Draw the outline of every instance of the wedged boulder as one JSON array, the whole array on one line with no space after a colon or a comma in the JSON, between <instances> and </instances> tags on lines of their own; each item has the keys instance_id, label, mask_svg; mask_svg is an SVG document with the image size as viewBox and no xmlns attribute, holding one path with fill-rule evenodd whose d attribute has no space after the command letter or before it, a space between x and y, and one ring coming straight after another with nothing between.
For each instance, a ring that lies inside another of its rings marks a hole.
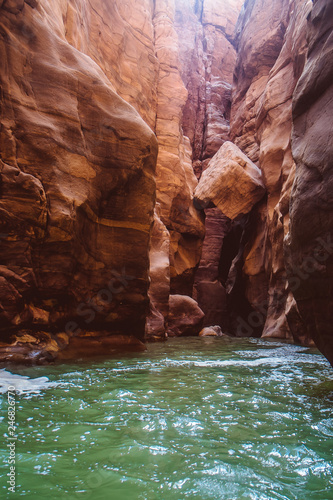
<instances>
[{"instance_id":1,"label":"wedged boulder","mask_svg":"<svg viewBox=\"0 0 333 500\"><path fill-rule=\"evenodd\" d=\"M217 326L211 326L203 328L199 333L199 336L203 337L212 336L223 336L223 334L222 330L220 326L216 325Z\"/></svg>"},{"instance_id":2,"label":"wedged boulder","mask_svg":"<svg viewBox=\"0 0 333 500\"><path fill-rule=\"evenodd\" d=\"M253 207L265 195L265 188L260 169L233 143L227 141L221 147L211 160L208 167L203 173L194 194L195 205L203 209L213 204L221 210L223 214L232 219L249 212Z\"/></svg>"},{"instance_id":3,"label":"wedged boulder","mask_svg":"<svg viewBox=\"0 0 333 500\"><path fill-rule=\"evenodd\" d=\"M169 302L168 332L168 336L178 336L197 335L202 327L204 315L203 311L200 308L195 300L190 297L182 295L170 295Z\"/></svg>"}]
</instances>

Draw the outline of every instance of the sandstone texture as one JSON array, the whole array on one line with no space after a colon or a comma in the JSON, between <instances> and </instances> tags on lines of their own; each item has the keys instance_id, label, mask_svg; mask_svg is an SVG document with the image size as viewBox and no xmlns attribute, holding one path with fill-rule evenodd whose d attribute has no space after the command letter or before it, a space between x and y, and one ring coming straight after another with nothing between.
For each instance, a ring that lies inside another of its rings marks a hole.
<instances>
[{"instance_id":1,"label":"sandstone texture","mask_svg":"<svg viewBox=\"0 0 333 500\"><path fill-rule=\"evenodd\" d=\"M1 340L7 342L11 334L17 330L57 332L66 332L69 336L78 335L87 328L112 333L135 332L136 336L143 338L148 304L148 252L154 204L157 142L152 131L131 105L120 98L103 71L92 59L69 44L66 38L66 28L58 6L53 12L48 2L2 2L0 19L1 83L1 101L0 164L1 186L0 209L1 216L0 293Z\"/></svg>"},{"instance_id":2,"label":"sandstone texture","mask_svg":"<svg viewBox=\"0 0 333 500\"><path fill-rule=\"evenodd\" d=\"M317 346L333 365L333 300L332 296L333 284L333 187L332 183L333 155L333 40L332 36L333 20L333 2L326 0L316 0L308 20L307 33L309 44L307 61L295 90L293 98L293 116L292 151L296 166L295 180L291 191L290 222L290 233L286 239L286 250L289 282L308 335L313 338Z\"/></svg>"},{"instance_id":3,"label":"sandstone texture","mask_svg":"<svg viewBox=\"0 0 333 500\"><path fill-rule=\"evenodd\" d=\"M1 170L2 187L0 205L2 215L1 262L1 314L4 321L3 340L8 341L14 332L32 328L33 335L46 330L77 336L89 328L114 334L128 332L142 338L148 306L147 288L150 281L151 308L145 329L147 337L164 339L168 320L169 292L192 295L194 272L199 262L205 229L202 215L193 207L193 192L197 184L191 163L192 148L182 129L183 110L188 94L180 74L180 45L175 28L176 1L144 1L97 0L94 4L82 0L64 1L13 1L1 2L1 85L2 89ZM158 214L153 225L153 209L156 197ZM157 140L160 144L156 169ZM148 248L151 252L151 265L149 271Z\"/></svg>"},{"instance_id":4,"label":"sandstone texture","mask_svg":"<svg viewBox=\"0 0 333 500\"><path fill-rule=\"evenodd\" d=\"M205 208L212 204L219 208L223 214L232 219L249 212L253 207L265 195L265 190L260 169L246 157L236 145L227 141L223 145L210 161L208 167L201 176L199 184L194 193L194 198L196 205Z\"/></svg>"},{"instance_id":5,"label":"sandstone texture","mask_svg":"<svg viewBox=\"0 0 333 500\"><path fill-rule=\"evenodd\" d=\"M180 75L179 46L178 37L174 27L175 7L175 0L156 0L153 22L155 33L155 48L159 63L159 68L157 88L157 98L156 133L159 145L159 150L157 162L157 201L159 205L159 217L169 232L170 236L169 256L170 260L170 279L171 293L191 295L195 270L199 262L204 231L203 217L198 213L193 204L193 192L197 184L197 180L192 169L190 140L183 133L181 124L182 120L182 112L186 102L188 94Z\"/></svg>"},{"instance_id":6,"label":"sandstone texture","mask_svg":"<svg viewBox=\"0 0 333 500\"><path fill-rule=\"evenodd\" d=\"M146 338L149 340L161 339L165 338L167 327L167 323L169 312L170 278L170 262L169 258L170 246L170 234L160 219L157 212L158 204L155 209L154 222L151 237L150 262L150 269L149 273L150 277L149 298L150 296L150 310L146 324Z\"/></svg>"}]
</instances>

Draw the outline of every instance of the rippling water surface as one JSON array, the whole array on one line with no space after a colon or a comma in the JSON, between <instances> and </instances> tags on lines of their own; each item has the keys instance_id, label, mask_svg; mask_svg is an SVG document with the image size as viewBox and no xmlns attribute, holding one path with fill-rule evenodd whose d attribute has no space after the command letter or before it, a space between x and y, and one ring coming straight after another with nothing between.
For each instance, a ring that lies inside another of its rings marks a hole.
<instances>
[{"instance_id":1,"label":"rippling water surface","mask_svg":"<svg viewBox=\"0 0 333 500\"><path fill-rule=\"evenodd\" d=\"M234 340L227 338L187 338L170 340L166 343L149 345L147 352L98 362L42 367L11 369L14 377L6 371L0 371L4 392L9 384L15 385L20 393L16 398L17 442L16 448L17 482L15 495L6 492L5 475L8 471L7 426L7 394L2 394L0 427L1 445L1 498L55 499L146 500L216 499L220 500L268 500L272 499L333 500L333 415L333 371L325 359L315 350L260 340Z\"/></svg>"}]
</instances>

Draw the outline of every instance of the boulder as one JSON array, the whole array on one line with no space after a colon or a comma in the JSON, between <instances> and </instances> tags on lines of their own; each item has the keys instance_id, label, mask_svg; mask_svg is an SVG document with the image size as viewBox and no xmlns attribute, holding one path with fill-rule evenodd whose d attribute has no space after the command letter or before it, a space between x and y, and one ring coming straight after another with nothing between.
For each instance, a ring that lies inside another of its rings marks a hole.
<instances>
[{"instance_id":1,"label":"boulder","mask_svg":"<svg viewBox=\"0 0 333 500\"><path fill-rule=\"evenodd\" d=\"M227 141L221 147L211 160L208 167L203 173L194 194L194 199L197 207L206 208L212 204L219 208L223 214L232 219L249 212L253 207L265 195L265 190L260 169L233 143Z\"/></svg>"},{"instance_id":2,"label":"boulder","mask_svg":"<svg viewBox=\"0 0 333 500\"><path fill-rule=\"evenodd\" d=\"M222 336L223 334L222 330L220 326L216 325L217 326L211 326L203 328L199 333L199 336L203 337L212 336Z\"/></svg>"},{"instance_id":3,"label":"boulder","mask_svg":"<svg viewBox=\"0 0 333 500\"><path fill-rule=\"evenodd\" d=\"M201 329L204 316L203 312L199 307L196 301L190 297L182 295L170 295L169 302L168 332L168 336L176 336L197 335Z\"/></svg>"}]
</instances>

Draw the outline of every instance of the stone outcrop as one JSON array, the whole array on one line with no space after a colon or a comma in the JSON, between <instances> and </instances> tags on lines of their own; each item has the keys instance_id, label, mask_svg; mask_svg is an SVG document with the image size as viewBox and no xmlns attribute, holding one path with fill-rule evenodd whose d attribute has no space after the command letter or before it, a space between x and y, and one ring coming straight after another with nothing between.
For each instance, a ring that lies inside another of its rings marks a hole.
<instances>
[{"instance_id":1,"label":"stone outcrop","mask_svg":"<svg viewBox=\"0 0 333 500\"><path fill-rule=\"evenodd\" d=\"M170 234L160 219L157 212L158 205L155 210L155 215L151 238L150 261L150 269L149 273L151 282L149 287L150 307L150 312L147 318L146 327L146 338L150 340L161 339L165 338L166 333L169 310L170 280L170 262L169 258L170 250Z\"/></svg>"},{"instance_id":2,"label":"stone outcrop","mask_svg":"<svg viewBox=\"0 0 333 500\"><path fill-rule=\"evenodd\" d=\"M58 332L65 331L69 336L78 335L84 330L103 330L106 334L133 331L143 339L148 303L148 251L154 204L157 143L154 134L132 106L119 97L103 71L92 59L69 44L66 38L66 28L57 6L53 12L48 2L22 2L2 2L0 19L1 83L1 118L0 149L1 195L0 202L1 224L0 313L2 328L1 340L8 341L12 332L23 330Z\"/></svg>"},{"instance_id":3,"label":"stone outcrop","mask_svg":"<svg viewBox=\"0 0 333 500\"><path fill-rule=\"evenodd\" d=\"M168 293L191 294L195 270L199 261L204 230L202 217L193 206L193 191L198 183L192 169L190 141L182 133L182 113L188 94L180 74L180 46L175 28L175 0L131 2L97 0L94 4L80 0L59 2L55 0L21 1L1 1L2 113L1 160L1 212L3 216L1 247L1 314L4 321L6 341L19 329L33 327L35 332L50 329L76 335L87 328L113 332L134 331L141 339L148 305L148 250L155 195L159 204L151 244L151 312L146 330L148 336L164 337L168 319ZM155 180L156 141L152 130L160 143ZM160 235L167 240L161 247L158 241ZM165 284L158 283L162 272Z\"/></svg>"},{"instance_id":4,"label":"stone outcrop","mask_svg":"<svg viewBox=\"0 0 333 500\"><path fill-rule=\"evenodd\" d=\"M332 122L333 110L333 3L328 0L317 0L314 4L308 22L307 36L309 41L308 58L302 74L296 87L293 98L293 118L292 151L296 164L296 173L291 195L290 226L290 234L286 239L286 250L288 266L289 283L294 295L308 335L312 337L318 347L333 366L333 300L332 296L333 284L333 199L332 192L333 128Z\"/></svg>"},{"instance_id":5,"label":"stone outcrop","mask_svg":"<svg viewBox=\"0 0 333 500\"><path fill-rule=\"evenodd\" d=\"M253 207L265 195L265 190L260 169L233 143L226 141L223 145L210 161L207 169L203 172L194 194L195 204L203 209L212 204L221 210L224 215L231 219L235 218L248 213Z\"/></svg>"}]
</instances>

